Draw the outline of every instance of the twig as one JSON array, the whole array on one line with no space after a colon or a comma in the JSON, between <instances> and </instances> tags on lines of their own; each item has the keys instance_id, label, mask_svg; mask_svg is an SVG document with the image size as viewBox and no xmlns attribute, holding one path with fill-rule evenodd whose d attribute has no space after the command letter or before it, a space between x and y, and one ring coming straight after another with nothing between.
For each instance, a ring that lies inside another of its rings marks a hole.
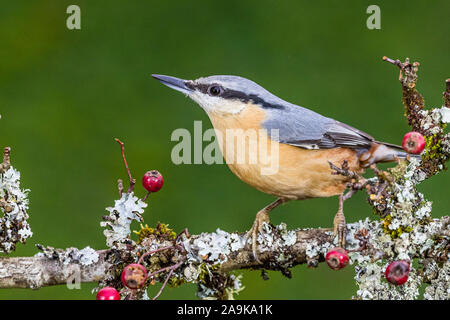
<instances>
[{"instance_id":1,"label":"twig","mask_svg":"<svg viewBox=\"0 0 450 320\"><path fill-rule=\"evenodd\" d=\"M151 300L156 300L161 294L167 283L172 274L173 274L174 270L175 269L170 269L170 271L168 275L165 279L165 280L156 296Z\"/></svg>"},{"instance_id":2,"label":"twig","mask_svg":"<svg viewBox=\"0 0 450 320\"><path fill-rule=\"evenodd\" d=\"M148 197L151 193L149 190L142 200L143 201L145 202L146 201Z\"/></svg>"},{"instance_id":3,"label":"twig","mask_svg":"<svg viewBox=\"0 0 450 320\"><path fill-rule=\"evenodd\" d=\"M370 167L374 172L376 176L383 180L390 182L394 182L393 178L390 176L388 172L378 169L379 168L375 165L377 164L372 164Z\"/></svg>"},{"instance_id":4,"label":"twig","mask_svg":"<svg viewBox=\"0 0 450 320\"><path fill-rule=\"evenodd\" d=\"M183 234L187 237L185 238L189 238L190 236L190 232L189 234L188 228L186 228L178 234L175 239L176 244L177 243L179 239L180 239Z\"/></svg>"},{"instance_id":5,"label":"twig","mask_svg":"<svg viewBox=\"0 0 450 320\"><path fill-rule=\"evenodd\" d=\"M331 169L334 170L333 175L341 175L349 178L353 180L346 185L350 190L344 195L342 199L343 201L347 200L353 196L358 190L362 190L369 183L368 180L363 177L357 173L353 171L349 170L348 161L344 160L342 164L341 168L338 167L332 163L333 162L328 161Z\"/></svg>"},{"instance_id":6,"label":"twig","mask_svg":"<svg viewBox=\"0 0 450 320\"><path fill-rule=\"evenodd\" d=\"M5 147L4 150L3 157L3 161L4 162L0 163L0 173L3 173L7 171L10 167L10 152L11 148L9 147Z\"/></svg>"},{"instance_id":7,"label":"twig","mask_svg":"<svg viewBox=\"0 0 450 320\"><path fill-rule=\"evenodd\" d=\"M328 162L332 170L334 170L336 171L331 173L334 175L342 175L347 177L351 179L360 180L365 180L362 176L357 173L353 171L349 170L348 161L346 160L345 159L342 163L341 168L338 167L331 162L329 160Z\"/></svg>"},{"instance_id":8,"label":"twig","mask_svg":"<svg viewBox=\"0 0 450 320\"><path fill-rule=\"evenodd\" d=\"M444 97L444 105L448 108L450 108L450 79L447 79L446 82L446 90L443 95Z\"/></svg>"},{"instance_id":9,"label":"twig","mask_svg":"<svg viewBox=\"0 0 450 320\"><path fill-rule=\"evenodd\" d=\"M174 272L176 270L185 262L183 261L180 262L174 265L169 267L170 270L168 275L166 276L165 280L156 296L151 300L155 300L160 296L168 281Z\"/></svg>"},{"instance_id":10,"label":"twig","mask_svg":"<svg viewBox=\"0 0 450 320\"><path fill-rule=\"evenodd\" d=\"M123 181L122 179L118 179L118 187L120 199L122 197L124 188L123 185Z\"/></svg>"},{"instance_id":11,"label":"twig","mask_svg":"<svg viewBox=\"0 0 450 320\"><path fill-rule=\"evenodd\" d=\"M129 178L130 185L128 191L127 189L127 193L129 193L133 191L136 180L132 178L132 176L126 160L124 149L124 143L122 142L117 138L115 138L115 142L116 141L120 144L121 148L121 151L123 159Z\"/></svg>"},{"instance_id":12,"label":"twig","mask_svg":"<svg viewBox=\"0 0 450 320\"><path fill-rule=\"evenodd\" d=\"M420 64L417 62L410 63L409 57L403 63L399 60L394 60L384 56L383 60L395 65L400 69L399 80L402 85L402 100L405 108L407 120L409 125L412 126L413 131L421 132L422 134L421 121L422 117L419 112L424 108L424 100L420 93L416 89L417 76L418 68Z\"/></svg>"},{"instance_id":13,"label":"twig","mask_svg":"<svg viewBox=\"0 0 450 320\"><path fill-rule=\"evenodd\" d=\"M401 61L397 59L395 60L391 59L386 56L383 56L383 60L388 62L397 66L401 69L403 68L402 62Z\"/></svg>"}]
</instances>

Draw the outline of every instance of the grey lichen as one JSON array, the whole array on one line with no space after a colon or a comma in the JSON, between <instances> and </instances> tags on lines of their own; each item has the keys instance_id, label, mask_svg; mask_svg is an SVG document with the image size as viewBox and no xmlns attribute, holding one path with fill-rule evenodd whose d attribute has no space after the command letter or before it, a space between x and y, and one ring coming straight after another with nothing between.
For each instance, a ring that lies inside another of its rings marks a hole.
<instances>
[{"instance_id":1,"label":"grey lichen","mask_svg":"<svg viewBox=\"0 0 450 320\"><path fill-rule=\"evenodd\" d=\"M34 255L37 257L45 257L52 260L56 260L60 261L64 265L75 263L84 266L88 266L97 263L99 259L99 255L97 251L88 246L82 249L78 249L73 247L65 249L55 249L54 247L48 246L45 247L41 245L37 244L37 248L42 251Z\"/></svg>"},{"instance_id":2,"label":"grey lichen","mask_svg":"<svg viewBox=\"0 0 450 320\"><path fill-rule=\"evenodd\" d=\"M357 250L350 253L350 262L355 264L356 274L355 278L359 287L356 298L363 299L418 299L419 289L423 284L427 284L424 299L449 299L449 243L450 237L449 218L445 217L439 220L431 218L432 204L417 189L417 185L429 177L443 170L450 155L450 135L442 133L450 118L450 111L447 101L445 106L428 110L423 109L423 99L415 89L416 75L418 64L410 64L408 60L404 63L387 58L384 59L397 65L401 70L401 78L403 89L403 99L409 124L416 130L424 134L427 146L422 154L422 161L412 158L406 163L401 163L395 168L389 170L389 179L378 176L371 182L380 187L381 192L370 194L371 203L381 218L380 222L370 222L366 220L360 227L366 230L368 235L365 245L369 250L361 251ZM408 281L401 286L392 285L385 280L384 273L389 262L394 260L405 260L410 262L411 268ZM411 85L403 81L412 73ZM449 89L447 80L447 95ZM422 267L418 269L417 264Z\"/></svg>"},{"instance_id":3,"label":"grey lichen","mask_svg":"<svg viewBox=\"0 0 450 320\"><path fill-rule=\"evenodd\" d=\"M424 295L424 299L431 300L450 300L450 261L447 260L440 268L434 260L428 266L426 275L432 278L430 285L426 287Z\"/></svg>"},{"instance_id":4,"label":"grey lichen","mask_svg":"<svg viewBox=\"0 0 450 320\"><path fill-rule=\"evenodd\" d=\"M289 261L291 260L292 256L286 248L288 248L293 245L297 242L297 237L296 232L292 230L288 230L286 224L282 222L278 225L274 227L266 223L263 224L263 233L258 235L258 243L260 252L265 252L270 251L276 253L273 260L275 260L271 265L280 267L289 268L291 265Z\"/></svg>"},{"instance_id":5,"label":"grey lichen","mask_svg":"<svg viewBox=\"0 0 450 320\"><path fill-rule=\"evenodd\" d=\"M127 240L129 240L131 231L130 226L133 220L141 222L141 215L148 204L136 197L132 191L128 193L123 193L120 199L115 201L114 207L109 207L105 209L109 212L109 216L104 217L104 221L100 222L100 226L108 228L104 230L104 234L106 237L106 245L111 248L113 247L117 248L122 247Z\"/></svg>"},{"instance_id":6,"label":"grey lichen","mask_svg":"<svg viewBox=\"0 0 450 320\"><path fill-rule=\"evenodd\" d=\"M183 273L184 279L188 282L193 283L197 282L198 279L201 273L201 270L200 265L196 265L192 263L190 263L184 268Z\"/></svg>"},{"instance_id":7,"label":"grey lichen","mask_svg":"<svg viewBox=\"0 0 450 320\"><path fill-rule=\"evenodd\" d=\"M28 196L29 189L21 189L20 184L20 172L11 166L6 170L0 170L0 252L8 253L16 249L16 243L25 243L26 239L30 238L33 234L27 220L29 217L27 213L29 201Z\"/></svg>"},{"instance_id":8,"label":"grey lichen","mask_svg":"<svg viewBox=\"0 0 450 320\"><path fill-rule=\"evenodd\" d=\"M242 278L242 274L237 275L231 274L230 277L230 285L225 288L225 292L227 296L226 299L229 300L234 300L236 294L237 296L241 291L245 289L245 285L244 287L241 280Z\"/></svg>"},{"instance_id":9,"label":"grey lichen","mask_svg":"<svg viewBox=\"0 0 450 320\"><path fill-rule=\"evenodd\" d=\"M443 106L442 108L438 109L437 109L440 114L441 118L441 122L444 123L450 123L450 108Z\"/></svg>"},{"instance_id":10,"label":"grey lichen","mask_svg":"<svg viewBox=\"0 0 450 320\"><path fill-rule=\"evenodd\" d=\"M201 266L203 276L202 274L196 282L198 287L197 293L197 297L204 300L234 300L235 296L241 292L245 288L242 283L241 279L243 275L237 275L226 272L225 273L216 271L217 268L211 268L206 264Z\"/></svg>"},{"instance_id":11,"label":"grey lichen","mask_svg":"<svg viewBox=\"0 0 450 320\"><path fill-rule=\"evenodd\" d=\"M184 237L182 243L185 250L187 260L184 268L182 269L181 274L185 282L196 283L198 288L197 292L197 296L201 299L209 300L214 299L233 299L235 294L238 294L243 288L241 281L241 275L237 276L228 272L223 272L218 270L219 266L227 261L231 253L239 251L244 248L244 241L243 237L236 233L229 233L218 228L215 233L203 233L193 239L194 240Z\"/></svg>"},{"instance_id":12,"label":"grey lichen","mask_svg":"<svg viewBox=\"0 0 450 320\"><path fill-rule=\"evenodd\" d=\"M392 182L388 201L389 211L389 216L384 218L383 222L371 222L367 220L360 224L359 228L367 229L369 235L367 244L371 249L367 255L357 251L349 253L351 262L356 264L355 268L356 274L355 279L358 285L357 298L362 299L417 299L419 295L419 289L423 282L423 276L412 266L408 280L403 286L396 286L388 283L384 278L384 272L389 262L395 260L406 260L411 262L415 259L422 261L426 255L438 255L444 253L448 244L448 240L437 242L433 240L438 234L442 235L444 230L449 227L441 220L432 220L431 215L432 203L424 198L423 194L417 191L416 186L421 180L417 173L421 164L419 160L411 159L400 178ZM433 291L433 287L426 292L442 292L439 288ZM373 253L377 253L378 257Z\"/></svg>"},{"instance_id":13,"label":"grey lichen","mask_svg":"<svg viewBox=\"0 0 450 320\"><path fill-rule=\"evenodd\" d=\"M183 244L188 253L188 259L195 261L206 261L214 263L221 263L227 261L227 255L244 247L243 241L239 235L235 233L229 233L217 228L216 232L210 233L203 233L199 236L191 243L189 239L186 239Z\"/></svg>"}]
</instances>

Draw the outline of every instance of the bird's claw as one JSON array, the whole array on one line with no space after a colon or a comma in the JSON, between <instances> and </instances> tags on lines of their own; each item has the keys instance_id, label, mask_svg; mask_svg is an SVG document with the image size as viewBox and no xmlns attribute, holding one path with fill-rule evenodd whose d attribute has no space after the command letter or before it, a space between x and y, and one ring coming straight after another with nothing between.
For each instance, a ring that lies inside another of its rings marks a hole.
<instances>
[{"instance_id":1,"label":"bird's claw","mask_svg":"<svg viewBox=\"0 0 450 320\"><path fill-rule=\"evenodd\" d=\"M338 237L338 246L345 249L346 241L346 223L344 214L342 209L339 209L334 219L334 228L333 226L334 235Z\"/></svg>"},{"instance_id":2,"label":"bird's claw","mask_svg":"<svg viewBox=\"0 0 450 320\"><path fill-rule=\"evenodd\" d=\"M259 258L257 252L257 242L258 234L264 232L263 225L264 227L264 223L270 223L269 213L265 210L260 210L257 214L251 229L246 234L244 239L245 243L245 247L248 248L249 245L248 240L251 239L251 247L253 255L254 258L256 262L260 264L262 263Z\"/></svg>"}]
</instances>

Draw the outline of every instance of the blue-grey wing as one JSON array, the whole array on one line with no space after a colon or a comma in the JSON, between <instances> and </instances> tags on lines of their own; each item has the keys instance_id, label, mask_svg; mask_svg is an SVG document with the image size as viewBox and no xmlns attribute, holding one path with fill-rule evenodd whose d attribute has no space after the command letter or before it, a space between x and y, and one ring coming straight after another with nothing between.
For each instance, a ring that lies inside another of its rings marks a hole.
<instances>
[{"instance_id":1,"label":"blue-grey wing","mask_svg":"<svg viewBox=\"0 0 450 320\"><path fill-rule=\"evenodd\" d=\"M283 109L275 109L267 110L268 114L266 119L263 123L263 127L267 130L271 138L281 143L292 145L308 149L327 149L339 147L345 147L360 150L369 149L374 139L370 135L350 126L330 118L325 117L308 109L298 106L290 104ZM279 129L275 131L271 130Z\"/></svg>"}]
</instances>

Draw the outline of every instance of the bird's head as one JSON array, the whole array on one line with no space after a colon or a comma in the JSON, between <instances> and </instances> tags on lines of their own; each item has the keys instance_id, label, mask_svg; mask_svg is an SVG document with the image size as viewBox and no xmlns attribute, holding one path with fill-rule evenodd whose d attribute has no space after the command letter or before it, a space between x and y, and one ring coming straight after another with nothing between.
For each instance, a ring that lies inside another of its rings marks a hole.
<instances>
[{"instance_id":1,"label":"bird's head","mask_svg":"<svg viewBox=\"0 0 450 320\"><path fill-rule=\"evenodd\" d=\"M246 107L248 103L264 108L282 108L284 101L275 96L253 81L238 76L222 75L211 76L192 80L186 80L164 75L151 75L156 79L167 86L183 93L189 97L197 103L208 113L235 114L240 112Z\"/></svg>"}]
</instances>

